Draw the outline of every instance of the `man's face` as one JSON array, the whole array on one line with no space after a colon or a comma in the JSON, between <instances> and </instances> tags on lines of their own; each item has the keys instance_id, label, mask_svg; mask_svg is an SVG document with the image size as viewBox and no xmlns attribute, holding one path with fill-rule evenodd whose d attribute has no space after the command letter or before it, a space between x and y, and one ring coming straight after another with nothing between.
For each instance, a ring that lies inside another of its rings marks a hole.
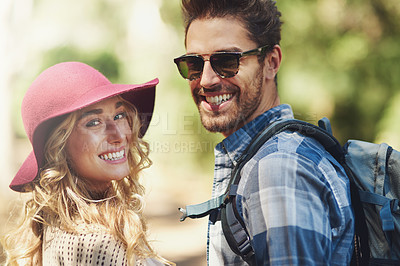
<instances>
[{"instance_id":1,"label":"man's face","mask_svg":"<svg viewBox=\"0 0 400 266\"><path fill-rule=\"evenodd\" d=\"M228 136L248 122L272 107L272 101L276 99L277 95L272 95L265 89L266 85L264 75L265 64L259 62L257 56L248 56L240 58L240 65L238 73L234 76L230 78L223 78L216 74L212 68L209 60L209 55L216 52L242 52L257 48L257 44L249 39L247 31L239 20L228 17L226 18L198 19L192 22L188 30L186 40L187 54L200 54L204 56L205 61L202 75L197 79L189 82L193 98L199 110L202 122L205 128L212 132L220 132Z\"/></svg>"}]
</instances>

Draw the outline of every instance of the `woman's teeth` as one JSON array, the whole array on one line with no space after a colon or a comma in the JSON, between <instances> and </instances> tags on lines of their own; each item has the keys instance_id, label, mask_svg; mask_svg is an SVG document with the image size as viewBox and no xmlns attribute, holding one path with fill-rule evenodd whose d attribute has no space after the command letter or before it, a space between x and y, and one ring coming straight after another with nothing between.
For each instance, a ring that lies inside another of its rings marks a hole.
<instances>
[{"instance_id":1,"label":"woman's teeth","mask_svg":"<svg viewBox=\"0 0 400 266\"><path fill-rule=\"evenodd\" d=\"M119 151L121 152L116 152L105 154L99 155L99 157L103 160L107 160L111 161L123 159L125 154L125 151L123 150Z\"/></svg>"},{"instance_id":2,"label":"woman's teeth","mask_svg":"<svg viewBox=\"0 0 400 266\"><path fill-rule=\"evenodd\" d=\"M232 98L233 94L222 94L222 95L207 97L206 96L206 101L211 104L214 105L219 105L226 101L227 101Z\"/></svg>"}]
</instances>

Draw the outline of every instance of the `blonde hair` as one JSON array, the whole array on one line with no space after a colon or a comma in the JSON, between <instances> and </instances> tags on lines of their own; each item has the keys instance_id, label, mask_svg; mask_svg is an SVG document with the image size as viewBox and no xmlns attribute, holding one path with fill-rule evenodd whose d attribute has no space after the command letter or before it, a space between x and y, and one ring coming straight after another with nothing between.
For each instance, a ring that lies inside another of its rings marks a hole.
<instances>
[{"instance_id":1,"label":"blonde hair","mask_svg":"<svg viewBox=\"0 0 400 266\"><path fill-rule=\"evenodd\" d=\"M39 176L32 185L31 197L25 204L21 221L18 227L4 237L3 244L8 256L6 265L17 265L21 261L27 261L32 265L41 265L43 233L45 226L56 226L65 231L76 233L77 223L92 224L98 224L104 226L114 237L125 245L127 253L127 258L129 265L133 265L137 258L143 258L154 257L166 262L155 253L149 244L146 233L147 227L143 214L144 204L144 188L139 182L139 172L152 164L149 158L149 145L139 137L140 121L135 108L128 102L123 100L127 113L128 121L132 129L132 134L129 151L127 157L131 168L128 176L119 181L113 180L110 188L102 195L93 195L88 185L74 174L68 165L68 159L65 147L67 140L70 135L79 116L79 111L69 114L51 133L45 147L45 164Z\"/></svg>"}]
</instances>

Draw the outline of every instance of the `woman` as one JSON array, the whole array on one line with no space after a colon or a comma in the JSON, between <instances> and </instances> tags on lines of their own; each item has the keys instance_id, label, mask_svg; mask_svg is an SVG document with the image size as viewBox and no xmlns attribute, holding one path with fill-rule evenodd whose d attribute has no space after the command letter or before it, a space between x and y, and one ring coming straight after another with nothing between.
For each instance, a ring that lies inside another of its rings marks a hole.
<instances>
[{"instance_id":1,"label":"woman","mask_svg":"<svg viewBox=\"0 0 400 266\"><path fill-rule=\"evenodd\" d=\"M113 84L99 72L86 64L75 62L65 62L53 66L41 73L28 90L22 104L22 115L25 128L33 149L12 181L10 188L19 192L30 192L32 197L26 202L20 226L4 238L3 244L8 256L7 265L160 265L169 263L157 255L149 245L146 234L146 225L143 215L143 201L144 189L138 179L139 172L151 164L148 155L148 144L142 140L152 116L157 78L145 84L135 85Z\"/></svg>"}]
</instances>

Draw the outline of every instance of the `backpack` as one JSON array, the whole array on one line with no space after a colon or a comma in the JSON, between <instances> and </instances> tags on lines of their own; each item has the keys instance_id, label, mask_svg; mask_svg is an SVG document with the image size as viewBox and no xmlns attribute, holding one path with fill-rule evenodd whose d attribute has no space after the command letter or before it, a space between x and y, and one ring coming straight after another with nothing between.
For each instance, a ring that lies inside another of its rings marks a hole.
<instances>
[{"instance_id":1,"label":"backpack","mask_svg":"<svg viewBox=\"0 0 400 266\"><path fill-rule=\"evenodd\" d=\"M236 207L236 191L241 177L240 173L242 168L255 154L262 145L271 137L286 130L295 131L315 139L320 142L329 153L343 166L350 181L351 198L355 219L354 251L350 265L400 265L400 152L393 149L386 144L377 144L355 140L350 140L342 147L332 134L330 123L326 117L318 121L319 127L306 122L294 119L280 120L268 126L255 137L244 152L231 174L230 182L225 193L219 197L197 205L190 205L180 210L183 214L181 221L185 220L186 217L197 218L203 217L218 209L221 209L221 221L224 234L231 249L250 265L255 265L255 258L250 238L243 220Z\"/></svg>"}]
</instances>

